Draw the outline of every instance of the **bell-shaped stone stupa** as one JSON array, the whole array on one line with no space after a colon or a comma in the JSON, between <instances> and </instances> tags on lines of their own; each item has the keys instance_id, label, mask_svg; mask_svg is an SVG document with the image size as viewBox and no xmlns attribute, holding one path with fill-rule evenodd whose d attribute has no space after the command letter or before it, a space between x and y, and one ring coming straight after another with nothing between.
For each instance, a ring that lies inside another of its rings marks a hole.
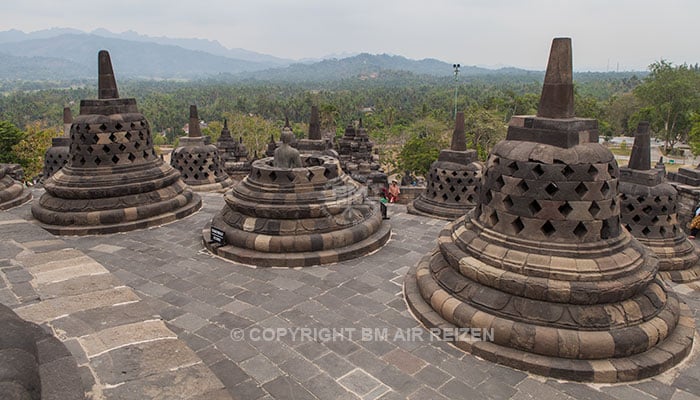
<instances>
[{"instance_id":1,"label":"bell-shaped stone stupa","mask_svg":"<svg viewBox=\"0 0 700 400\"><path fill-rule=\"evenodd\" d=\"M204 192L225 192L234 182L225 171L216 146L210 144L209 136L202 136L197 109L196 105L190 105L189 136L180 138L180 146L174 150L171 156L171 166L180 171L182 179L195 191Z\"/></svg>"},{"instance_id":2,"label":"bell-shaped stone stupa","mask_svg":"<svg viewBox=\"0 0 700 400\"><path fill-rule=\"evenodd\" d=\"M621 218L622 224L640 242L652 250L659 258L659 274L662 278L682 282L700 279L700 253L679 226L677 215L678 194L675 188L664 180L664 171L657 168L651 168L649 124L641 121L638 126L628 167L620 167Z\"/></svg>"},{"instance_id":3,"label":"bell-shaped stone stupa","mask_svg":"<svg viewBox=\"0 0 700 400\"><path fill-rule=\"evenodd\" d=\"M55 234L66 235L102 234L125 231L159 225L181 218L194 212L201 207L201 199L188 188L180 178L179 172L163 162L154 150L149 125L145 118L139 111L134 98L120 98L108 51L100 51L98 57L99 65L98 100L80 100L80 114L74 120L71 127L70 156L68 163L45 182L45 192L32 207L32 213L42 227Z\"/></svg>"},{"instance_id":4,"label":"bell-shaped stone stupa","mask_svg":"<svg viewBox=\"0 0 700 400\"><path fill-rule=\"evenodd\" d=\"M478 196L478 188L483 167L481 163L477 161L477 154L475 150L467 150L463 112L458 112L456 118L455 126L450 149L442 149L438 158L430 167L426 190L407 207L409 213L433 217L448 220L453 220L463 215L469 210L475 207Z\"/></svg>"},{"instance_id":5,"label":"bell-shaped stone stupa","mask_svg":"<svg viewBox=\"0 0 700 400\"><path fill-rule=\"evenodd\" d=\"M579 381L614 382L642 379L659 373L679 363L690 352L696 325L690 311L658 276L658 259L621 226L618 193L619 169L612 153L598 142L597 120L574 117L571 42L569 38L556 38L553 42L537 116L514 116L510 122L506 139L495 146L488 160L477 206L465 216L447 225L438 238L438 247L407 273L404 290L410 308L425 325L453 336L457 346L482 358L546 376Z\"/></svg>"}]
</instances>

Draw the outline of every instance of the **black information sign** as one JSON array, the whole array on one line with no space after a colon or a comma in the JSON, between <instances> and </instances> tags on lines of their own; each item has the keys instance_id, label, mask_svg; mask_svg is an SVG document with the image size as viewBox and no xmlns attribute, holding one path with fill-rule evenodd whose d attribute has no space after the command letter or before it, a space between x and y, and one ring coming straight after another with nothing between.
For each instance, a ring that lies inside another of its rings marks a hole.
<instances>
[{"instance_id":1,"label":"black information sign","mask_svg":"<svg viewBox=\"0 0 700 400\"><path fill-rule=\"evenodd\" d=\"M225 236L225 232L224 231L219 229L212 226L210 235L211 237L211 242L213 243L217 243L223 246L224 245L226 244Z\"/></svg>"}]
</instances>

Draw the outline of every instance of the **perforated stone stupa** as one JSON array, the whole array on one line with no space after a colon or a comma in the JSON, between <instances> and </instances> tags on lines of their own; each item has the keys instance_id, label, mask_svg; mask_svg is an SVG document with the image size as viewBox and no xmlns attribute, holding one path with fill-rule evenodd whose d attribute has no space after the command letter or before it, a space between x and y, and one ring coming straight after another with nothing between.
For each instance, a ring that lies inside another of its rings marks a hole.
<instances>
[{"instance_id":1,"label":"perforated stone stupa","mask_svg":"<svg viewBox=\"0 0 700 400\"><path fill-rule=\"evenodd\" d=\"M676 189L664 180L663 170L651 168L649 123L641 122L638 126L634 144L628 166L620 168L621 217L622 224L638 240L653 251L659 257L659 276L678 282L692 281L700 278L699 252L679 226L676 211L678 197Z\"/></svg>"},{"instance_id":2,"label":"perforated stone stupa","mask_svg":"<svg viewBox=\"0 0 700 400\"><path fill-rule=\"evenodd\" d=\"M32 198L31 192L25 189L24 185L21 182L17 181L10 176L10 172L11 166L8 164L0 164L0 210L6 210L24 203Z\"/></svg>"},{"instance_id":3,"label":"perforated stone stupa","mask_svg":"<svg viewBox=\"0 0 700 400\"><path fill-rule=\"evenodd\" d=\"M569 38L554 39L537 116L514 116L510 122L506 139L495 146L488 160L477 206L465 216L447 225L438 238L438 247L407 273L404 290L410 308L427 327L441 329L449 334L460 328L455 345L485 359L551 377L578 381L615 382L642 379L659 373L679 363L691 350L695 324L689 309L658 277L658 259L621 227L618 197L619 169L611 152L598 142L597 120L575 118L573 111L573 96L571 43Z\"/></svg>"},{"instance_id":4,"label":"perforated stone stupa","mask_svg":"<svg viewBox=\"0 0 700 400\"><path fill-rule=\"evenodd\" d=\"M226 118L219 139L216 144L223 167L224 171L235 181L240 181L249 173L251 164L248 159L249 153L246 147L243 143L242 136L237 140L232 136L228 127Z\"/></svg>"},{"instance_id":5,"label":"perforated stone stupa","mask_svg":"<svg viewBox=\"0 0 700 400\"><path fill-rule=\"evenodd\" d=\"M180 138L180 146L172 152L170 164L181 173L182 180L195 191L204 192L222 192L227 190L234 182L223 169L223 164L219 156L217 147L211 144L208 136L202 136L197 109L196 105L190 105L189 136Z\"/></svg>"},{"instance_id":6,"label":"perforated stone stupa","mask_svg":"<svg viewBox=\"0 0 700 400\"><path fill-rule=\"evenodd\" d=\"M225 232L225 246L210 242L210 226L203 230L203 241L209 250L218 255L241 263L267 267L297 267L332 263L358 257L380 248L389 239L391 227L388 222L382 219L379 203L367 200L361 186L342 171L338 160L332 157L301 154L301 168L277 168L273 166L273 157L254 161L250 175L225 195L226 206L212 219L211 226Z\"/></svg>"},{"instance_id":7,"label":"perforated stone stupa","mask_svg":"<svg viewBox=\"0 0 700 400\"><path fill-rule=\"evenodd\" d=\"M157 155L153 147L149 125L145 118L138 110L135 99L119 97L109 53L101 50L98 55L99 65L98 100L80 100L80 114L74 120L71 129L70 161L45 182L45 192L32 207L32 213L42 227L55 234L66 235L81 235L119 232L159 225L181 218L194 212L201 207L201 199L189 189L181 179L179 172L163 162Z\"/></svg>"},{"instance_id":8,"label":"perforated stone stupa","mask_svg":"<svg viewBox=\"0 0 700 400\"><path fill-rule=\"evenodd\" d=\"M464 123L464 112L459 112L456 117L456 121L450 149L442 149L436 162L432 163L427 181L426 191L408 205L408 213L435 217L448 220L453 220L463 215L475 206L478 198L478 188L483 166L477 160L477 154L475 150L467 150Z\"/></svg>"},{"instance_id":9,"label":"perforated stone stupa","mask_svg":"<svg viewBox=\"0 0 700 400\"><path fill-rule=\"evenodd\" d=\"M69 107L64 107L63 118L64 133L62 137L52 138L52 146L46 151L44 159L43 180L47 179L63 167L68 162L70 151L70 130L72 123L72 115Z\"/></svg>"}]
</instances>

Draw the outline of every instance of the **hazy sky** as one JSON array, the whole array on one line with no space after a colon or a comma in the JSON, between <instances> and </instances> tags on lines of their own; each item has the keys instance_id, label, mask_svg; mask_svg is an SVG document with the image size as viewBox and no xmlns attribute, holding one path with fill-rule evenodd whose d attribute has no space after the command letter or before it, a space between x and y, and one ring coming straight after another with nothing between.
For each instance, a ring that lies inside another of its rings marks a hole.
<instances>
[{"instance_id":1,"label":"hazy sky","mask_svg":"<svg viewBox=\"0 0 700 400\"><path fill-rule=\"evenodd\" d=\"M3 0L0 30L17 29L27 32L55 27L66 27L89 31L102 27L114 32L130 30L153 36L193 37L217 40L226 47L247 49L286 58L313 58L335 53L360 52L397 54L416 59L435 58L452 63L492 66L506 65L544 70L551 39L557 36L573 37L575 70L615 70L644 69L653 61L664 58L675 63L700 63L700 0L351 0L204 0L192 1L170 0L20 0Z\"/></svg>"}]
</instances>

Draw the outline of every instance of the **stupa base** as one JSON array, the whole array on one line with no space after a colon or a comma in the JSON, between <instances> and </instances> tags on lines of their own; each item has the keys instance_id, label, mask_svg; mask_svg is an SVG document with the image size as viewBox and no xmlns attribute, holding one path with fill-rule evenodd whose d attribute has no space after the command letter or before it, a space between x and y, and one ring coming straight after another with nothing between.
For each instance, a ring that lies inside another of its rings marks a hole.
<instances>
[{"instance_id":1,"label":"stupa base","mask_svg":"<svg viewBox=\"0 0 700 400\"><path fill-rule=\"evenodd\" d=\"M242 248L231 245L219 246L215 243L211 243L210 225L206 226L202 233L203 243L209 251L216 255L235 262L260 267L274 267L289 268L314 266L334 263L356 258L365 255L381 248L390 238L391 226L387 221L383 221L376 232L362 240L347 246L326 250L303 252L292 252L274 253Z\"/></svg>"},{"instance_id":2,"label":"stupa base","mask_svg":"<svg viewBox=\"0 0 700 400\"><path fill-rule=\"evenodd\" d=\"M190 183L188 186L192 191L197 192L223 193L224 193L234 185L234 181L229 177L223 181L214 183L199 184L195 185Z\"/></svg>"},{"instance_id":3,"label":"stupa base","mask_svg":"<svg viewBox=\"0 0 700 400\"><path fill-rule=\"evenodd\" d=\"M678 283L684 283L696 281L700 279L700 262L692 267L687 269L681 270L673 270L659 271L658 275L663 279L668 281L672 281Z\"/></svg>"},{"instance_id":4,"label":"stupa base","mask_svg":"<svg viewBox=\"0 0 700 400\"><path fill-rule=\"evenodd\" d=\"M644 352L629 356L617 358L585 359L574 359L546 356L499 345L489 340L488 333L481 329L474 331L478 335L470 334L466 328L461 328L447 320L432 308L438 303L443 304L441 311L450 313L447 309L461 302L440 287L430 295L431 305L425 300L418 285L417 276L431 273L427 270L431 257L440 255L439 251L423 258L419 264L411 268L404 279L404 295L410 309L418 320L427 328L440 333L442 337L458 333L451 342L460 349L487 360L514 368L553 378L584 382L611 383L640 380L656 375L680 363L689 353L692 347L695 324L691 311L684 303L678 301L674 293L667 294L679 303L679 315L677 324L674 329L664 341ZM482 312L484 319L492 317Z\"/></svg>"},{"instance_id":5,"label":"stupa base","mask_svg":"<svg viewBox=\"0 0 700 400\"><path fill-rule=\"evenodd\" d=\"M19 184L15 185L19 187L18 194L14 197L9 199L4 202L0 203L0 210L7 210L11 208L16 207L25 203L32 199L32 193L28 190L24 189L22 185L18 183Z\"/></svg>"},{"instance_id":6,"label":"stupa base","mask_svg":"<svg viewBox=\"0 0 700 400\"><path fill-rule=\"evenodd\" d=\"M422 195L412 202L407 204L407 212L410 214L439 219L448 221L452 221L464 215L473 208L473 206L461 207L455 207L448 204L441 204L443 205L434 204L425 201Z\"/></svg>"},{"instance_id":7,"label":"stupa base","mask_svg":"<svg viewBox=\"0 0 700 400\"><path fill-rule=\"evenodd\" d=\"M148 228L163 225L185 217L192 214L200 209L202 205L202 199L194 193L189 200L182 206L176 209L159 214L146 218L109 224L92 225L88 226L74 225L54 225L41 222L38 221L38 225L49 232L55 235L66 236L80 236L100 234L110 234Z\"/></svg>"}]
</instances>

